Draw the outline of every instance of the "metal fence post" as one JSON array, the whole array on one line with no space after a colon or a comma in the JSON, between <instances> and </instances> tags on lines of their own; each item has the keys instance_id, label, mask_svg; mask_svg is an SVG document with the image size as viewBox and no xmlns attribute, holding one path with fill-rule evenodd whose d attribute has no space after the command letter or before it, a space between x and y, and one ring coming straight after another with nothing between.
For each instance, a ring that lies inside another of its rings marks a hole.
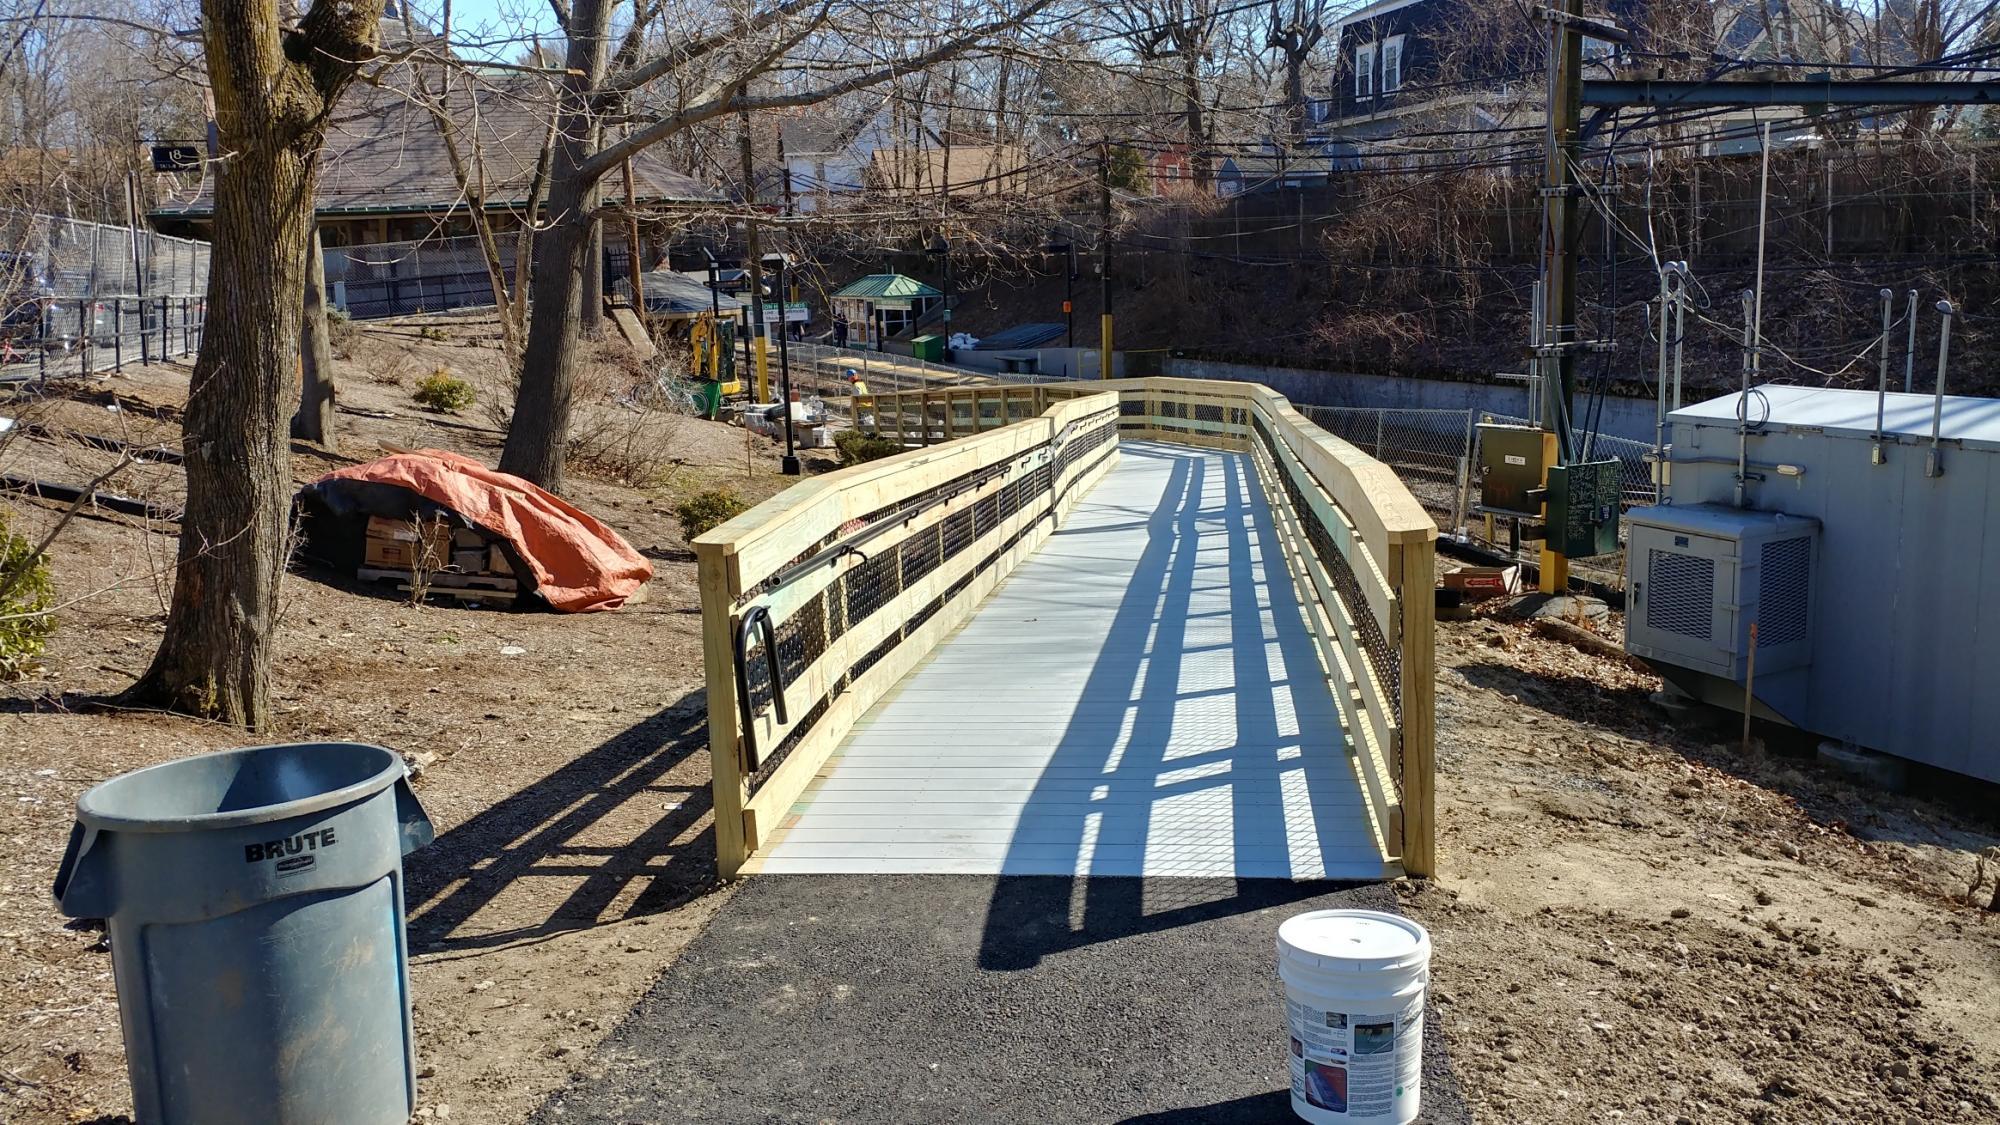
<instances>
[{"instance_id":1,"label":"metal fence post","mask_svg":"<svg viewBox=\"0 0 2000 1125\"><path fill-rule=\"evenodd\" d=\"M1375 460L1380 461L1383 455L1383 440L1384 420L1386 413L1386 409L1378 409L1376 417Z\"/></svg>"},{"instance_id":2,"label":"metal fence post","mask_svg":"<svg viewBox=\"0 0 2000 1125\"><path fill-rule=\"evenodd\" d=\"M122 323L122 315L123 297L118 297L113 299L113 331L114 371L122 373L122 342L123 338Z\"/></svg>"}]
</instances>

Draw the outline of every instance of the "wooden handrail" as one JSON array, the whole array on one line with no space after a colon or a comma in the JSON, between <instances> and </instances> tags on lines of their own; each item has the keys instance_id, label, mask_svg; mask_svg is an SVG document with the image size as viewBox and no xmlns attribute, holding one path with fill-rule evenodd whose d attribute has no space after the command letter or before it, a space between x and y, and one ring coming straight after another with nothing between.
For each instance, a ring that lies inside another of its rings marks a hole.
<instances>
[{"instance_id":1,"label":"wooden handrail","mask_svg":"<svg viewBox=\"0 0 2000 1125\"><path fill-rule=\"evenodd\" d=\"M1116 394L1103 393L1048 403L1030 421L891 456L803 482L695 539L701 597L719 874L732 878L759 848L860 716L951 630L1062 521L1086 489L1115 459ZM754 706L739 632L752 617L771 624L764 647L784 653L786 626L794 627L795 669L772 662L772 692L784 691L783 707ZM759 762L745 760L749 743L760 748ZM874 584L858 598L849 581ZM944 535L953 520L961 534Z\"/></svg>"}]
</instances>

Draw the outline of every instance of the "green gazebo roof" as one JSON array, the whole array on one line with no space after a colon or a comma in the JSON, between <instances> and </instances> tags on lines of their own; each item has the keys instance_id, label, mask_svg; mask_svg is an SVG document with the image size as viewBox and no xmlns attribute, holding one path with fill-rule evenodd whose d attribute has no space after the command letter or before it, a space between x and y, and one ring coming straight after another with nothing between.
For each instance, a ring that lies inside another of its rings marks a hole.
<instances>
[{"instance_id":1,"label":"green gazebo roof","mask_svg":"<svg viewBox=\"0 0 2000 1125\"><path fill-rule=\"evenodd\" d=\"M848 284L832 295L836 298L902 299L941 298L943 294L937 289L908 276L894 273L868 275Z\"/></svg>"}]
</instances>

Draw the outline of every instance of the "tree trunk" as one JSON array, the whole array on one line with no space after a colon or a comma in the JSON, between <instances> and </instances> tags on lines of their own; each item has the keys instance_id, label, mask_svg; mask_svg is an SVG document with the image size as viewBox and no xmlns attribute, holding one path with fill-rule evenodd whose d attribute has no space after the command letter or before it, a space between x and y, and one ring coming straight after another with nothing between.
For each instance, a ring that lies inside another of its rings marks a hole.
<instances>
[{"instance_id":1,"label":"tree trunk","mask_svg":"<svg viewBox=\"0 0 2000 1125\"><path fill-rule=\"evenodd\" d=\"M291 421L291 436L332 448L336 387L333 379L331 347L326 315L326 289L322 242L316 225L310 237L304 274L305 278L300 341L300 355L303 387L300 404Z\"/></svg>"},{"instance_id":2,"label":"tree trunk","mask_svg":"<svg viewBox=\"0 0 2000 1125\"><path fill-rule=\"evenodd\" d=\"M292 486L285 421L294 409L307 255L312 239L317 162L327 111L360 62L374 54L382 0L317 0L303 18L285 22L269 0L203 0L203 51L214 95L224 159L217 162L207 322L182 422L187 495L165 635L148 671L125 698L256 728L268 720L271 646L280 579L286 562L287 515Z\"/></svg>"},{"instance_id":3,"label":"tree trunk","mask_svg":"<svg viewBox=\"0 0 2000 1125\"><path fill-rule=\"evenodd\" d=\"M574 372L581 334L602 315L602 255L595 253L597 180L579 170L601 139L590 100L606 69L611 0L576 0L571 9L567 70L550 154L545 228L535 237L528 326L517 394L499 468L557 493L563 486Z\"/></svg>"},{"instance_id":4,"label":"tree trunk","mask_svg":"<svg viewBox=\"0 0 2000 1125\"><path fill-rule=\"evenodd\" d=\"M1183 60L1182 91L1187 137L1191 150L1191 162L1194 185L1199 194L1206 195L1211 192L1213 183L1213 168L1202 104L1198 56L1190 55Z\"/></svg>"},{"instance_id":5,"label":"tree trunk","mask_svg":"<svg viewBox=\"0 0 2000 1125\"><path fill-rule=\"evenodd\" d=\"M520 386L500 462L500 469L559 493L564 485L564 461L571 408L573 375L583 324L587 272L595 266L589 260L591 226L584 201L576 196L575 176L554 175L547 208L552 221L536 236L527 337ZM562 146L555 157L558 167L570 161Z\"/></svg>"}]
</instances>

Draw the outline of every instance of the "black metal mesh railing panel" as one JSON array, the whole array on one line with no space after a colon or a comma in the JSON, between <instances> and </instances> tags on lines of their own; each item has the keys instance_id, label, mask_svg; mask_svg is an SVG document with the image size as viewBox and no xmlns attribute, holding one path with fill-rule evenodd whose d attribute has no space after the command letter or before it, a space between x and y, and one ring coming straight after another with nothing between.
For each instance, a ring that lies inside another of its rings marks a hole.
<instances>
[{"instance_id":1,"label":"black metal mesh railing panel","mask_svg":"<svg viewBox=\"0 0 2000 1125\"><path fill-rule=\"evenodd\" d=\"M1402 705L1400 653L1390 641L1371 610L1354 569L1285 466L1275 438L1261 419L1254 419L1254 429L1277 470L1275 474L1304 535L1308 547L1327 572L1333 586L1355 626L1356 636L1363 654L1386 693L1395 719L1400 723Z\"/></svg>"},{"instance_id":2,"label":"black metal mesh railing panel","mask_svg":"<svg viewBox=\"0 0 2000 1125\"><path fill-rule=\"evenodd\" d=\"M824 716L832 698L887 657L916 630L945 609L1008 549L1037 528L1039 519L1025 521L1003 540L997 534L1006 519L1025 511L1053 515L1055 481L1064 473L1072 484L1112 450L1118 414L1108 409L1066 428L1059 442L1054 441L1006 464L983 467L849 521L755 586L751 596L772 593L799 575L797 569L856 553L862 556L825 590L807 600L775 629L777 655L787 688L787 707L798 719L778 744L766 750L750 784L753 793ZM983 552L947 588L888 629L882 640L828 680L829 694L810 699L795 694L801 675L825 655L832 641L871 620L900 595L953 560L975 549ZM975 500L896 542L871 551L868 544L870 530L923 517L936 506L977 488L985 490ZM760 645L745 654L753 715L765 715L772 706L772 687Z\"/></svg>"}]
</instances>

